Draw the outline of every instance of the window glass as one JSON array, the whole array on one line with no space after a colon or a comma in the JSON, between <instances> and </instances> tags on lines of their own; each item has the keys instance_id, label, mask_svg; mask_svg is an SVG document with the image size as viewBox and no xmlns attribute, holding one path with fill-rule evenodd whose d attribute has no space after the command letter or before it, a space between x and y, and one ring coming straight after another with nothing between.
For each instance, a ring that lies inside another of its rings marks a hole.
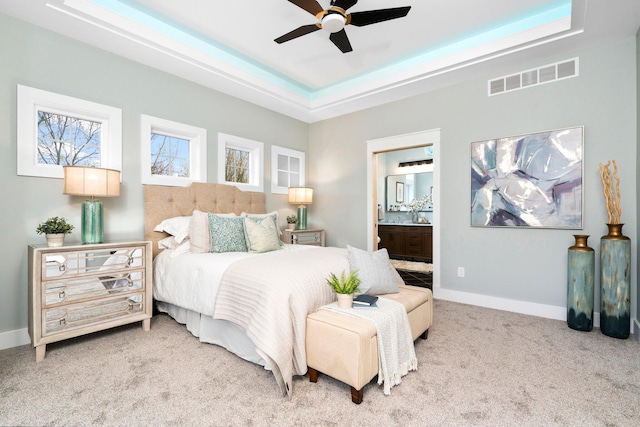
<instances>
[{"instance_id":1,"label":"window glass","mask_svg":"<svg viewBox=\"0 0 640 427\"><path fill-rule=\"evenodd\" d=\"M190 141L186 139L168 136L156 133L151 133L151 171L152 175L158 175L184 177L190 177L189 152Z\"/></svg>"},{"instance_id":2,"label":"window glass","mask_svg":"<svg viewBox=\"0 0 640 427\"><path fill-rule=\"evenodd\" d=\"M38 111L38 133L37 164L88 166L101 167L100 151L101 147L101 123L43 111Z\"/></svg>"}]
</instances>

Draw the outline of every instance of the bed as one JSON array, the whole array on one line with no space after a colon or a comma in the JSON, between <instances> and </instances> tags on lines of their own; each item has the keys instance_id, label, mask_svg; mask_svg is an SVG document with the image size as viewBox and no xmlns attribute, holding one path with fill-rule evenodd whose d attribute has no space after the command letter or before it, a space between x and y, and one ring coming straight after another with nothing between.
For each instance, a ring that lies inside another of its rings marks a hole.
<instances>
[{"instance_id":1,"label":"bed","mask_svg":"<svg viewBox=\"0 0 640 427\"><path fill-rule=\"evenodd\" d=\"M187 327L189 331L203 342L219 345L248 361L261 365L272 371L281 392L291 397L293 376L306 374L305 335L306 316L320 306L335 301L335 294L325 282L330 273L340 274L344 270L350 270L346 249L283 244L277 238L280 248L257 253L236 251L215 253L202 252L201 226L203 215L212 220L208 224L215 236L233 228L238 221L236 215L244 214L253 220L245 219L247 231L254 221L271 227L269 217L276 214L266 212L264 193L244 192L235 187L220 184L194 183L187 187L170 187L146 185L144 189L145 239L153 241L154 269L154 297L158 311L166 313ZM181 224L180 230L155 231L172 222ZM190 233L187 238L181 232L184 228L184 220L190 223ZM249 248L256 249L256 240L245 234ZM215 237L206 243L213 248L218 241ZM159 244L170 249L159 250ZM277 217L273 222L277 226Z\"/></svg>"}]
</instances>

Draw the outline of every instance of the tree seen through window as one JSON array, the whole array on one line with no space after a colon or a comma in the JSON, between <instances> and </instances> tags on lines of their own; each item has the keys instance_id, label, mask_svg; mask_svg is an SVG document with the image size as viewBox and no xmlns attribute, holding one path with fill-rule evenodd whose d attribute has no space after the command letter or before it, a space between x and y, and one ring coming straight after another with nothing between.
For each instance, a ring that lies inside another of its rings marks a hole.
<instances>
[{"instance_id":1,"label":"tree seen through window","mask_svg":"<svg viewBox=\"0 0 640 427\"><path fill-rule=\"evenodd\" d=\"M76 118L70 116L42 111L38 111L38 130L37 163L44 164L68 166L68 165L101 167L101 129L102 123L93 121Z\"/></svg>"}]
</instances>

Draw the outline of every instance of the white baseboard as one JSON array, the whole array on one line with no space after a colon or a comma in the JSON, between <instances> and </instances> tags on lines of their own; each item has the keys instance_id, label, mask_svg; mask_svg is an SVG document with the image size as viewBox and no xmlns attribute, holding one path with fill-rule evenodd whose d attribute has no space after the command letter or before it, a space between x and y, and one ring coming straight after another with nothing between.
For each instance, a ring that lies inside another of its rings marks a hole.
<instances>
[{"instance_id":1,"label":"white baseboard","mask_svg":"<svg viewBox=\"0 0 640 427\"><path fill-rule=\"evenodd\" d=\"M434 298L471 305L535 316L551 319L566 321L567 313L566 307L561 307L509 299L446 289L440 287L434 284L433 289ZM594 327L600 327L600 312L594 312Z\"/></svg>"},{"instance_id":2,"label":"white baseboard","mask_svg":"<svg viewBox=\"0 0 640 427\"><path fill-rule=\"evenodd\" d=\"M16 330L0 333L0 350L19 346L28 344L31 342L28 334L28 330L26 328L22 329Z\"/></svg>"}]
</instances>

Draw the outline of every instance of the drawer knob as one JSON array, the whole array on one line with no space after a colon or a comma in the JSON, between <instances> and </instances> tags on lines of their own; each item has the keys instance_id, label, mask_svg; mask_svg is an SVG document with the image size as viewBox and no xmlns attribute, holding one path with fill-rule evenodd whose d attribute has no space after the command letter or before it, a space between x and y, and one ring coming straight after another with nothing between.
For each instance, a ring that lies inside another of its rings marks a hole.
<instances>
[{"instance_id":1,"label":"drawer knob","mask_svg":"<svg viewBox=\"0 0 640 427\"><path fill-rule=\"evenodd\" d=\"M59 298L61 299L63 299L67 296L66 295L65 291L60 291L59 294Z\"/></svg>"}]
</instances>

